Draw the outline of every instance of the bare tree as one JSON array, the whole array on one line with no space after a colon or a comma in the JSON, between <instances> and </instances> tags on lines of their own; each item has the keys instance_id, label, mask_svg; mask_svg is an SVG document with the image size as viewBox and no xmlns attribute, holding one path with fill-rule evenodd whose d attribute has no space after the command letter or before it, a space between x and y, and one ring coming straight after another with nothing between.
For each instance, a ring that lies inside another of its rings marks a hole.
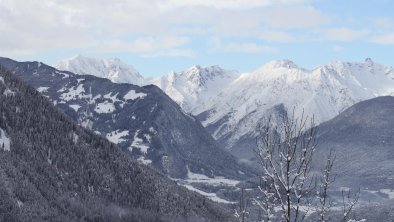
<instances>
[{"instance_id":1,"label":"bare tree","mask_svg":"<svg viewBox=\"0 0 394 222\"><path fill-rule=\"evenodd\" d=\"M264 187L260 186L263 196L263 201L259 205L266 215L266 221L271 221L275 219L274 208L278 207L281 212L282 219L287 222L294 221L302 221L306 214L301 214L301 210L308 211L307 207L312 201L309 197L315 188L315 181L311 174L311 170L313 154L316 148L316 130L313 117L309 118L302 115L300 119L295 119L293 113L293 118L283 118L283 125L274 126L270 118L265 126L261 127L260 137L257 140L257 148L256 152L262 169L262 179L265 185Z\"/></svg>"},{"instance_id":2,"label":"bare tree","mask_svg":"<svg viewBox=\"0 0 394 222\"><path fill-rule=\"evenodd\" d=\"M328 197L329 186L334 182L335 178L336 177L332 175L332 168L336 157L333 153L331 150L328 155L325 168L323 174L323 176L321 180L319 185L319 189L317 193L317 198L319 202L320 205L317 211L319 215L319 221L322 222L330 221L330 218L327 218L326 216L333 204L332 202L329 202Z\"/></svg>"},{"instance_id":3,"label":"bare tree","mask_svg":"<svg viewBox=\"0 0 394 222\"><path fill-rule=\"evenodd\" d=\"M244 188L242 188L241 191L241 193L239 201L239 212L237 211L235 211L235 216L238 220L240 222L245 222L246 217L248 213L246 210L245 200L244 193Z\"/></svg>"},{"instance_id":4,"label":"bare tree","mask_svg":"<svg viewBox=\"0 0 394 222\"><path fill-rule=\"evenodd\" d=\"M345 191L342 191L342 197L343 207L342 212L343 210L343 217L342 222L346 222L348 219L352 210L358 201L358 200L360 196L360 191L357 192L352 196L349 190L346 194L345 196Z\"/></svg>"},{"instance_id":5,"label":"bare tree","mask_svg":"<svg viewBox=\"0 0 394 222\"><path fill-rule=\"evenodd\" d=\"M328 193L330 185L334 182L335 178L332 172L335 159L335 155L331 150L327 157L324 169L319 179L311 172L312 168L312 162L317 143L316 139L317 129L315 125L313 115L310 119L302 113L301 118L294 118L294 109L291 118L283 117L281 125L274 125L270 117L263 127L260 127L259 137L257 139L257 146L256 153L262 169L262 174L259 188L262 195L254 201L260 208L265 216L264 222L283 220L281 221L294 222L303 221L308 213L311 211L318 213L318 221L325 222L330 220L328 213L333 205L329 200ZM343 195L343 222L347 221L350 213L357 202L360 193L358 192L352 199L349 192L345 202L345 195Z\"/></svg>"}]
</instances>

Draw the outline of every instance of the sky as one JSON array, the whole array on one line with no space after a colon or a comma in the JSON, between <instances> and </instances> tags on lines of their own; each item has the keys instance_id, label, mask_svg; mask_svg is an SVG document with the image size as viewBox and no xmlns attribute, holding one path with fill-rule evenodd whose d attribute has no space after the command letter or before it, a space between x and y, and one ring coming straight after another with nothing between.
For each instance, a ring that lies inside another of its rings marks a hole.
<instances>
[{"instance_id":1,"label":"sky","mask_svg":"<svg viewBox=\"0 0 394 222\"><path fill-rule=\"evenodd\" d=\"M53 64L62 59L71 57L78 54L98 58L120 58L123 62L133 65L143 76L153 76L162 75L172 70L179 71L194 65L208 66L218 65L226 69L235 69L241 72L251 72L269 61L279 59L290 59L303 68L311 69L335 60L354 62L361 62L369 56L376 62L390 66L394 66L394 1L390 0L110 0L0 0L0 56L12 58L21 61L41 61L48 64Z\"/></svg>"}]
</instances>

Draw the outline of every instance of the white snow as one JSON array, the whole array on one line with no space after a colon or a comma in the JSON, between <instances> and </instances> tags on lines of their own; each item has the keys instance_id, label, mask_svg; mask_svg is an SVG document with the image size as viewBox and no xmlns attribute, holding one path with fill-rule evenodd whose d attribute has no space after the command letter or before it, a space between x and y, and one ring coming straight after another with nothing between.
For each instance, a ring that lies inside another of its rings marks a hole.
<instances>
[{"instance_id":1,"label":"white snow","mask_svg":"<svg viewBox=\"0 0 394 222\"><path fill-rule=\"evenodd\" d=\"M229 179L219 176L215 176L214 178L207 177L206 175L194 173L190 171L189 167L187 166L188 173L187 174L188 179L185 180L186 182L191 183L202 183L209 184L215 186L222 185L233 186L237 185L240 181Z\"/></svg>"},{"instance_id":2,"label":"white snow","mask_svg":"<svg viewBox=\"0 0 394 222\"><path fill-rule=\"evenodd\" d=\"M15 92L11 90L6 86L6 88L3 94L4 95L6 96L10 96L11 94L11 96L15 94ZM0 76L0 82L2 82L5 86L5 83L4 78Z\"/></svg>"},{"instance_id":3,"label":"white snow","mask_svg":"<svg viewBox=\"0 0 394 222\"><path fill-rule=\"evenodd\" d=\"M110 113L114 112L116 108L115 108L114 104L107 101L104 101L104 102L96 104L96 106L94 110L95 112L100 113Z\"/></svg>"},{"instance_id":4,"label":"white snow","mask_svg":"<svg viewBox=\"0 0 394 222\"><path fill-rule=\"evenodd\" d=\"M134 148L140 149L140 150L143 154L147 154L149 148L150 148L149 144L147 144L144 142L142 141L144 140L138 137L139 131L140 130L137 130L134 135L133 141L129 149L130 151Z\"/></svg>"},{"instance_id":5,"label":"white snow","mask_svg":"<svg viewBox=\"0 0 394 222\"><path fill-rule=\"evenodd\" d=\"M100 59L90 58L79 55L60 61L53 66L60 70L65 70L70 71L77 74L86 75L84 74L93 75L102 78L106 78L116 83L129 83L137 85L142 85L144 80L142 76L130 65L125 64L117 58L107 59Z\"/></svg>"},{"instance_id":6,"label":"white snow","mask_svg":"<svg viewBox=\"0 0 394 222\"><path fill-rule=\"evenodd\" d=\"M80 107L81 109L81 106L76 104L72 104L68 106L73 109L77 112L79 109Z\"/></svg>"},{"instance_id":7,"label":"white snow","mask_svg":"<svg viewBox=\"0 0 394 222\"><path fill-rule=\"evenodd\" d=\"M88 129L92 129L93 123L91 120L87 119L86 119L81 122L81 126Z\"/></svg>"},{"instance_id":8,"label":"white snow","mask_svg":"<svg viewBox=\"0 0 394 222\"><path fill-rule=\"evenodd\" d=\"M8 88L6 88L3 94L4 95L6 96L15 95L15 92L11 90Z\"/></svg>"},{"instance_id":9,"label":"white snow","mask_svg":"<svg viewBox=\"0 0 394 222\"><path fill-rule=\"evenodd\" d=\"M186 184L180 184L185 187L189 190L194 191L204 196L205 196L213 201L220 203L231 204L237 203L235 202L231 202L226 200L219 197L218 197L216 193L209 193L205 192L193 187L193 186Z\"/></svg>"},{"instance_id":10,"label":"white snow","mask_svg":"<svg viewBox=\"0 0 394 222\"><path fill-rule=\"evenodd\" d=\"M39 87L38 86L37 91L41 93L43 92L46 92L50 87Z\"/></svg>"},{"instance_id":11,"label":"white snow","mask_svg":"<svg viewBox=\"0 0 394 222\"><path fill-rule=\"evenodd\" d=\"M114 93L111 92L109 93L104 95L103 98L109 99L113 101L113 102L120 101L122 100L118 100L117 97L118 93L117 93L113 95L112 94Z\"/></svg>"},{"instance_id":12,"label":"white snow","mask_svg":"<svg viewBox=\"0 0 394 222\"><path fill-rule=\"evenodd\" d=\"M22 207L23 206L23 202L19 200L17 200L17 203L18 207Z\"/></svg>"},{"instance_id":13,"label":"white snow","mask_svg":"<svg viewBox=\"0 0 394 222\"><path fill-rule=\"evenodd\" d=\"M6 134L4 130L0 128L0 148L4 149L2 150L5 151L10 151L10 139Z\"/></svg>"},{"instance_id":14,"label":"white snow","mask_svg":"<svg viewBox=\"0 0 394 222\"><path fill-rule=\"evenodd\" d=\"M394 199L394 190L390 189L380 189L380 192L388 195L389 199Z\"/></svg>"},{"instance_id":15,"label":"white snow","mask_svg":"<svg viewBox=\"0 0 394 222\"><path fill-rule=\"evenodd\" d=\"M129 135L129 131L127 130L122 131L118 130L111 132L106 135L106 138L110 141L116 144L122 143L123 142L127 140L121 137L125 137Z\"/></svg>"},{"instance_id":16,"label":"white snow","mask_svg":"<svg viewBox=\"0 0 394 222\"><path fill-rule=\"evenodd\" d=\"M243 73L227 85L223 85L220 92L213 99L205 100L202 105L192 108L192 114L197 115L207 111L207 116L202 122L205 127L217 123L213 136L217 139L226 138L227 147L231 147L245 135L254 136L259 123L273 112L273 107L283 103L285 109L290 112L295 107L295 117L300 116L304 109L306 115L310 116L314 115L316 125L335 116L355 103L378 96L389 95L394 95L394 73L392 69L367 60L363 63L353 63L335 62L310 70L300 68L289 60L269 62L253 73Z\"/></svg>"},{"instance_id":17,"label":"white snow","mask_svg":"<svg viewBox=\"0 0 394 222\"><path fill-rule=\"evenodd\" d=\"M143 156L141 156L136 160L146 165L148 165L152 163L152 161L148 159L147 159Z\"/></svg>"},{"instance_id":18,"label":"white snow","mask_svg":"<svg viewBox=\"0 0 394 222\"><path fill-rule=\"evenodd\" d=\"M143 98L148 94L142 93L136 93L135 90L131 90L122 97L126 100L134 100L138 98L142 99Z\"/></svg>"},{"instance_id":19,"label":"white snow","mask_svg":"<svg viewBox=\"0 0 394 222\"><path fill-rule=\"evenodd\" d=\"M77 141L78 143L79 137L74 131L73 134L73 141L76 145Z\"/></svg>"},{"instance_id":20,"label":"white snow","mask_svg":"<svg viewBox=\"0 0 394 222\"><path fill-rule=\"evenodd\" d=\"M69 89L69 91L61 94L59 98L64 101L68 101L78 98L76 97L84 98L83 93L84 95L85 91L83 84L80 84L77 86ZM59 92L63 92L67 90L68 89L63 88L58 91Z\"/></svg>"},{"instance_id":21,"label":"white snow","mask_svg":"<svg viewBox=\"0 0 394 222\"><path fill-rule=\"evenodd\" d=\"M237 77L238 73L235 71L224 70L218 66L203 67L197 66L191 66L193 67L180 72L171 72L165 76L151 79L147 79L146 84L152 84L156 85L160 88L183 108L187 112L200 105L205 101L209 100L217 95L225 85L227 85Z\"/></svg>"}]
</instances>

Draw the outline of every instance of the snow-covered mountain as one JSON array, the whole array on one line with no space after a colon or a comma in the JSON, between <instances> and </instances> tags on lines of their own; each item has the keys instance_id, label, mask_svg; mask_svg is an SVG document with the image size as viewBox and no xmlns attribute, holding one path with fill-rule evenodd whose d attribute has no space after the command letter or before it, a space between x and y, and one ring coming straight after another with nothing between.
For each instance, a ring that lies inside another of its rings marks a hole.
<instances>
[{"instance_id":1,"label":"snow-covered mountain","mask_svg":"<svg viewBox=\"0 0 394 222\"><path fill-rule=\"evenodd\" d=\"M128 83L141 86L152 84L160 88L183 108L187 112L200 105L206 100L210 99L218 94L223 86L227 85L239 75L237 71L231 70L225 70L218 66L203 67L196 65L179 72L172 71L167 74L159 77L149 78L143 78L140 74L133 66L125 64L117 58L104 60L77 55L73 57L59 61L54 67L60 70L64 70L83 75L87 74L96 76L102 78L106 78L116 83Z\"/></svg>"},{"instance_id":2,"label":"snow-covered mountain","mask_svg":"<svg viewBox=\"0 0 394 222\"><path fill-rule=\"evenodd\" d=\"M371 59L367 59L362 63L333 62L309 71L299 67L289 60L273 61L266 64L254 72L242 74L230 83L212 100L207 100L200 106L193 108L192 113L197 115L207 129L219 142L223 144L235 154L248 160L253 159L253 149L257 128L271 115L277 118L281 115L294 111L296 117L301 115L303 111L309 116L314 116L316 123L320 123L336 116L343 110L360 101L380 96L394 94L394 73L393 68L374 63Z\"/></svg>"},{"instance_id":3,"label":"snow-covered mountain","mask_svg":"<svg viewBox=\"0 0 394 222\"><path fill-rule=\"evenodd\" d=\"M300 68L290 60L279 60L271 61L255 71L250 73L241 73L225 70L217 66L205 67L195 66L180 72L171 72L164 76L143 80L143 85L152 84L156 85L160 88L186 111L195 115L218 142L228 149L234 154L247 162L255 157L253 151L257 129L270 115L278 121L282 115L286 115L294 109L296 116L300 116L303 111L309 116L314 116L316 124L329 120L345 109L358 102L379 96L394 95L394 69L376 63L368 58L362 63L352 63L335 61L311 70ZM90 73L104 72L106 71L94 71Z\"/></svg>"},{"instance_id":4,"label":"snow-covered mountain","mask_svg":"<svg viewBox=\"0 0 394 222\"><path fill-rule=\"evenodd\" d=\"M62 60L55 64L54 67L60 70L64 70L83 75L88 74L96 76L102 78L106 78L116 83L129 83L137 85L143 85L144 79L140 74L133 66L123 63L120 59L116 58L106 59L100 59L85 57L80 55L76 55L76 56Z\"/></svg>"},{"instance_id":5,"label":"snow-covered mountain","mask_svg":"<svg viewBox=\"0 0 394 222\"><path fill-rule=\"evenodd\" d=\"M189 112L194 108L199 106L204 102L213 98L219 93L223 86L227 85L237 77L238 73L235 71L224 70L218 66L203 67L199 66L192 66L192 67L180 72L171 72L164 76L146 80L146 84L153 84L159 87L186 111Z\"/></svg>"}]
</instances>

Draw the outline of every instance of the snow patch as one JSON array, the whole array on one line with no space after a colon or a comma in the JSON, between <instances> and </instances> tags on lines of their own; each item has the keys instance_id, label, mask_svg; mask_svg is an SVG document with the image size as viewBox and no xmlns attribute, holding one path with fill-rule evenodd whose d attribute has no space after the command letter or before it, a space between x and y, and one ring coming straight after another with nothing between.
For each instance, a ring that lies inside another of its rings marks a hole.
<instances>
[{"instance_id":1,"label":"snow patch","mask_svg":"<svg viewBox=\"0 0 394 222\"><path fill-rule=\"evenodd\" d=\"M23 202L18 199L17 201L17 205L19 208L23 206L24 205Z\"/></svg>"},{"instance_id":2,"label":"snow patch","mask_svg":"<svg viewBox=\"0 0 394 222\"><path fill-rule=\"evenodd\" d=\"M185 184L180 184L189 190L194 191L204 196L205 196L213 201L220 203L229 204L233 204L237 202L231 202L226 200L219 197L218 197L216 193L208 193L195 188L193 186Z\"/></svg>"},{"instance_id":3,"label":"snow patch","mask_svg":"<svg viewBox=\"0 0 394 222\"><path fill-rule=\"evenodd\" d=\"M109 93L104 95L103 98L112 100L113 102L122 101L118 99L117 98L118 93L117 93L112 96L111 97L112 93L112 92Z\"/></svg>"},{"instance_id":4,"label":"snow patch","mask_svg":"<svg viewBox=\"0 0 394 222\"><path fill-rule=\"evenodd\" d=\"M111 132L106 135L106 138L113 143L118 144L123 142L127 140L121 137L124 137L129 135L129 131L127 130L122 131L118 130Z\"/></svg>"},{"instance_id":5,"label":"snow patch","mask_svg":"<svg viewBox=\"0 0 394 222\"><path fill-rule=\"evenodd\" d=\"M37 90L38 92L43 93L43 92L47 92L47 90L51 87L38 87Z\"/></svg>"},{"instance_id":6,"label":"snow patch","mask_svg":"<svg viewBox=\"0 0 394 222\"><path fill-rule=\"evenodd\" d=\"M73 141L75 144L78 143L79 137L74 131L73 133Z\"/></svg>"},{"instance_id":7,"label":"snow patch","mask_svg":"<svg viewBox=\"0 0 394 222\"><path fill-rule=\"evenodd\" d=\"M126 100L134 100L138 98L142 99L143 98L148 94L142 93L138 93L134 91L136 90L131 90L122 97Z\"/></svg>"},{"instance_id":8,"label":"snow patch","mask_svg":"<svg viewBox=\"0 0 394 222\"><path fill-rule=\"evenodd\" d=\"M61 94L60 97L63 101L69 101L75 99L79 96L81 99L82 97L82 96L85 92L85 90L83 84L81 84L76 87L69 89L69 92ZM64 92L66 89L63 88L58 91L59 92Z\"/></svg>"},{"instance_id":9,"label":"snow patch","mask_svg":"<svg viewBox=\"0 0 394 222\"><path fill-rule=\"evenodd\" d=\"M3 94L6 96L10 96L11 94L11 96L15 95L15 92L11 90L8 88L6 88Z\"/></svg>"},{"instance_id":10,"label":"snow patch","mask_svg":"<svg viewBox=\"0 0 394 222\"><path fill-rule=\"evenodd\" d=\"M140 157L136 160L140 162L143 164L148 165L152 163L152 161L148 159L147 159L143 156Z\"/></svg>"},{"instance_id":11,"label":"snow patch","mask_svg":"<svg viewBox=\"0 0 394 222\"><path fill-rule=\"evenodd\" d=\"M138 137L139 131L140 130L137 130L134 135L133 141L130 148L129 147L130 152L133 148L141 149L139 150L144 154L146 154L147 153L149 148L150 148L149 144L144 143L142 139Z\"/></svg>"},{"instance_id":12,"label":"snow patch","mask_svg":"<svg viewBox=\"0 0 394 222\"><path fill-rule=\"evenodd\" d=\"M81 109L81 106L76 104L73 104L68 106L73 109L77 112L79 109L80 107Z\"/></svg>"},{"instance_id":13,"label":"snow patch","mask_svg":"<svg viewBox=\"0 0 394 222\"><path fill-rule=\"evenodd\" d=\"M114 104L107 101L106 101L102 103L98 103L95 108L94 111L98 113L111 113L115 111L115 107Z\"/></svg>"},{"instance_id":14,"label":"snow patch","mask_svg":"<svg viewBox=\"0 0 394 222\"><path fill-rule=\"evenodd\" d=\"M10 139L6 134L4 130L0 128L0 148L4 149L2 150L5 151L10 151Z\"/></svg>"},{"instance_id":15,"label":"snow patch","mask_svg":"<svg viewBox=\"0 0 394 222\"><path fill-rule=\"evenodd\" d=\"M233 186L237 185L240 181L229 179L219 176L212 178L206 176L206 175L194 173L190 171L189 167L187 165L187 175L188 179L185 180L186 182L191 183L202 183L209 184L214 186L225 185L229 186Z\"/></svg>"},{"instance_id":16,"label":"snow patch","mask_svg":"<svg viewBox=\"0 0 394 222\"><path fill-rule=\"evenodd\" d=\"M388 195L389 199L394 199L394 190L390 189L380 189L380 192Z\"/></svg>"}]
</instances>

